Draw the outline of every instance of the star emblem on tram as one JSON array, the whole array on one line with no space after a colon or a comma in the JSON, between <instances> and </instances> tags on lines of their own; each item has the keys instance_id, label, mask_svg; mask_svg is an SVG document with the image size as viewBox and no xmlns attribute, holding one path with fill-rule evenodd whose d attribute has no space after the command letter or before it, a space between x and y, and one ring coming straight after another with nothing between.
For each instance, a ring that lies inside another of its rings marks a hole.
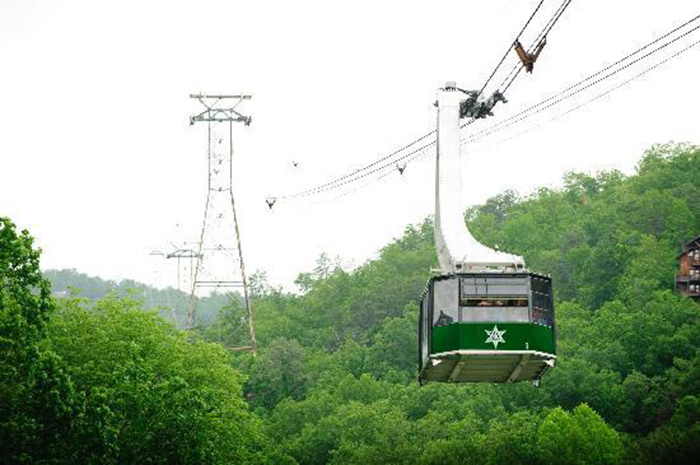
<instances>
[{"instance_id":1,"label":"star emblem on tram","mask_svg":"<svg viewBox=\"0 0 700 465\"><path fill-rule=\"evenodd\" d=\"M486 344L493 343L494 349L496 349L499 343L504 343L506 342L503 336L507 330L499 330L497 326L498 325L494 325L493 329L489 331L490 330L484 330L488 336L485 342Z\"/></svg>"}]
</instances>

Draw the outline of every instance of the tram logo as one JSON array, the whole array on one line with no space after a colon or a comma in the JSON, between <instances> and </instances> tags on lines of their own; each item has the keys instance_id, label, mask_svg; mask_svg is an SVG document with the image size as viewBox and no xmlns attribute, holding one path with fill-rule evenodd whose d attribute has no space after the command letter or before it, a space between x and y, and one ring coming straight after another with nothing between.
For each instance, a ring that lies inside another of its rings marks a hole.
<instances>
[{"instance_id":1,"label":"tram logo","mask_svg":"<svg viewBox=\"0 0 700 465\"><path fill-rule=\"evenodd\" d=\"M506 330L499 331L497 325L495 325L491 331L488 330L484 330L488 336L485 342L487 344L492 342L495 350L499 343L504 343L506 342L503 336L505 334Z\"/></svg>"}]
</instances>

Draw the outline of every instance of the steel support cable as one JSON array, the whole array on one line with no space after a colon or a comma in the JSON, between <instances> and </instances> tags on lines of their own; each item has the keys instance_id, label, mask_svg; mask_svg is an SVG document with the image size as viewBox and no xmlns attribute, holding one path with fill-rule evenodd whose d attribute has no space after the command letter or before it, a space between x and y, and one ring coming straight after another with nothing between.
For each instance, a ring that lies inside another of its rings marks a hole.
<instances>
[{"instance_id":1,"label":"steel support cable","mask_svg":"<svg viewBox=\"0 0 700 465\"><path fill-rule=\"evenodd\" d=\"M276 199L289 199L311 195L317 192L322 192L333 185L354 177L359 174L393 157L411 147L435 134L438 131L434 130L428 133L427 133L410 143L381 158L376 160L368 165L328 182L303 191L288 195L284 195L273 197ZM400 159L388 163L392 165Z\"/></svg>"},{"instance_id":2,"label":"steel support cable","mask_svg":"<svg viewBox=\"0 0 700 465\"><path fill-rule=\"evenodd\" d=\"M347 196L356 193L372 184L396 173L392 170L388 170L376 177L366 180L365 183L356 188L331 198L315 202L306 203L305 206L312 206L327 203ZM437 144L433 141L408 154L396 161L403 161L407 165L414 161L422 159L433 152L429 151ZM472 123L476 120L472 119L461 125L463 127ZM381 172L381 169L378 168L367 175L377 172ZM338 188L343 187L340 184ZM395 165L391 165L392 169Z\"/></svg>"},{"instance_id":3,"label":"steel support cable","mask_svg":"<svg viewBox=\"0 0 700 465\"><path fill-rule=\"evenodd\" d=\"M304 203L302 206L309 207L320 205L335 201L350 195L354 194L367 187L393 174L393 171L387 171L376 177L371 179L367 179L364 183L350 190L341 193L332 197L316 201ZM425 153L427 151L425 149L419 152ZM412 160L410 159L405 162L408 163Z\"/></svg>"},{"instance_id":4,"label":"steel support cable","mask_svg":"<svg viewBox=\"0 0 700 465\"><path fill-rule=\"evenodd\" d=\"M541 0L525 24L516 37L511 43L506 52L503 56L486 81L483 85L478 94L477 99L481 96L486 87L502 65L510 53L513 48L513 44L519 39L543 4L545 0Z\"/></svg>"},{"instance_id":5,"label":"steel support cable","mask_svg":"<svg viewBox=\"0 0 700 465\"><path fill-rule=\"evenodd\" d=\"M381 180L391 175L396 174L392 171L387 171L374 178L366 180L364 183L353 189L330 198L304 204L304 206L313 206L327 203L335 201L358 192ZM426 145L421 149L415 151L408 155L410 155L405 161L406 165L414 161L420 160L433 153L430 149L435 146L435 142L431 143Z\"/></svg>"},{"instance_id":6,"label":"steel support cable","mask_svg":"<svg viewBox=\"0 0 700 465\"><path fill-rule=\"evenodd\" d=\"M598 84L664 48L684 36L700 28L700 25L682 36L670 42L617 70L587 85L556 100L553 100L564 92L557 94L504 120L497 123L493 126L477 133L471 136L470 142L499 131L519 122L573 97L578 94ZM579 86L582 82L577 84L571 88ZM547 101L552 103L544 105Z\"/></svg>"},{"instance_id":7,"label":"steel support cable","mask_svg":"<svg viewBox=\"0 0 700 465\"><path fill-rule=\"evenodd\" d=\"M506 85L506 83L512 83L520 72L524 66L519 60L516 63L498 87L499 90L504 89L502 92L503 94L510 86L510 84ZM535 39L527 49L527 53L532 53L536 48L545 31L546 31L550 24L564 5L567 0L564 0L552 17L548 21L540 32Z\"/></svg>"},{"instance_id":8,"label":"steel support cable","mask_svg":"<svg viewBox=\"0 0 700 465\"><path fill-rule=\"evenodd\" d=\"M514 67L515 73L506 85L504 80L505 87L504 85L503 90L504 94L509 88L521 72L524 66L520 65L516 65L515 69Z\"/></svg>"},{"instance_id":9,"label":"steel support cable","mask_svg":"<svg viewBox=\"0 0 700 465\"><path fill-rule=\"evenodd\" d=\"M468 120L463 123L460 124L460 129L461 129L472 124L476 121L476 118L473 118L472 116L472 118Z\"/></svg>"},{"instance_id":10,"label":"steel support cable","mask_svg":"<svg viewBox=\"0 0 700 465\"><path fill-rule=\"evenodd\" d=\"M364 179L373 174L384 170L388 167L394 168L396 163L402 161L419 152L435 145L436 145L436 141L432 141L415 150L403 155L395 160L393 160L387 164L375 168L369 171L367 171L352 178L317 191L313 192L295 194L295 198L306 197L337 189L343 186L359 180ZM284 197L276 197L280 199Z\"/></svg>"},{"instance_id":11,"label":"steel support cable","mask_svg":"<svg viewBox=\"0 0 700 465\"><path fill-rule=\"evenodd\" d=\"M607 90L571 108L566 111L516 134L498 141L488 146L491 147L529 132L543 125L563 117L587 105L604 97L638 79L671 60L676 58L692 48L700 44L699 40L682 49L650 67ZM357 192L373 183L382 179L392 174L390 170L355 189L341 194L332 198L310 204L315 205L334 201ZM407 155L405 162L407 164L424 158L429 152L426 150L436 144L433 142ZM476 139L467 142L472 142ZM464 145L465 141L461 143Z\"/></svg>"},{"instance_id":12,"label":"steel support cable","mask_svg":"<svg viewBox=\"0 0 700 465\"><path fill-rule=\"evenodd\" d=\"M554 25L559 19L572 0L563 0L559 7L548 21L532 43L528 49L528 53L532 53L536 48L541 40L550 32ZM522 63L516 63L508 75L500 85L498 89L503 89L502 94L506 91L517 77L523 68Z\"/></svg>"},{"instance_id":13,"label":"steel support cable","mask_svg":"<svg viewBox=\"0 0 700 465\"><path fill-rule=\"evenodd\" d=\"M650 56L662 50L686 36L700 29L700 24L692 29L617 69L597 79L582 87L580 86L598 76L611 68L615 65L611 65L597 72L538 103L527 108L503 120L488 128L478 132L470 136L468 141L470 142L499 131L514 124L537 114L570 98L606 80L624 70L646 59ZM647 45L632 54L628 55L625 59L631 57L659 40L655 40L654 42ZM618 64L624 60L624 58L615 63Z\"/></svg>"},{"instance_id":14,"label":"steel support cable","mask_svg":"<svg viewBox=\"0 0 700 465\"><path fill-rule=\"evenodd\" d=\"M326 183L292 194L269 197L275 199L293 199L318 194L341 187L357 180L363 179L372 174L389 167L393 168L396 163L406 159L411 156L424 149L435 144L435 142L430 143L420 148L375 168L378 164L389 160L407 149L428 138L436 134L437 130L433 130L410 143L391 153L375 161L368 165ZM521 36L532 20L544 2L544 0L541 0L525 24L516 38L516 40ZM512 45L482 87L479 96L493 77L505 59L512 48ZM476 120L473 118L460 125L461 129L473 123ZM563 11L561 5L558 10L559 14L555 13L556 21L560 16ZM551 17L544 29L549 26L549 30L553 25ZM572 0L564 0L563 4L565 9Z\"/></svg>"},{"instance_id":15,"label":"steel support cable","mask_svg":"<svg viewBox=\"0 0 700 465\"><path fill-rule=\"evenodd\" d=\"M299 197L303 197L327 190L326 188L336 184L345 185L344 181L350 178L354 178L357 174L361 173L393 157L418 143L435 134L438 130L433 130L410 143L368 165L328 182L312 188L292 194L270 197L276 199L291 199ZM500 68L512 49L512 44L482 86L477 98L481 95L486 87ZM545 1L541 0L540 1L518 34L513 42L519 39L520 37L527 28ZM473 122L473 118L460 126L461 129ZM402 159L400 159L391 162L392 165ZM572 0L564 0L565 3L569 2ZM357 178L363 178L363 176ZM549 24L552 20L550 19Z\"/></svg>"},{"instance_id":16,"label":"steel support cable","mask_svg":"<svg viewBox=\"0 0 700 465\"><path fill-rule=\"evenodd\" d=\"M543 125L563 117L577 110L606 96L636 80L684 53L696 46L700 44L699 40L689 45L650 67L607 90L547 120L539 123L525 130L502 139L488 145L488 146L477 149L479 151L493 147L499 144L517 137L538 128ZM419 160L425 154L415 154L417 155L406 161L407 164L413 161ZM465 145L463 141L461 145Z\"/></svg>"},{"instance_id":17,"label":"steel support cable","mask_svg":"<svg viewBox=\"0 0 700 465\"><path fill-rule=\"evenodd\" d=\"M434 140L422 146L393 160L387 162L381 165L376 166L381 160L374 162L374 168L369 171L356 173L354 177L346 176L348 178L334 184L328 183L324 186L319 186L315 189L311 189L294 194L291 196L284 196L273 197L276 199L284 199L301 198L319 194L337 189L341 187L349 184L358 180L365 179L372 174L386 170L390 173L395 169L397 163L407 160L412 160L411 156L428 149L436 145L436 141ZM471 119L461 125L462 128L474 122L474 119ZM368 166L364 168L370 168Z\"/></svg>"},{"instance_id":18,"label":"steel support cable","mask_svg":"<svg viewBox=\"0 0 700 465\"><path fill-rule=\"evenodd\" d=\"M549 33L568 7L572 0L564 0L541 31L528 49L528 53L532 53L540 43ZM501 91L504 95L508 89L519 75L523 68L522 63L517 63L504 80L499 87L499 89L504 89Z\"/></svg>"},{"instance_id":19,"label":"steel support cable","mask_svg":"<svg viewBox=\"0 0 700 465\"><path fill-rule=\"evenodd\" d=\"M689 45L648 68L605 91L549 119L536 124L526 129L508 137L503 138L476 150L480 151L484 149L492 147L532 131L540 127L545 124L552 122L580 109L581 108L606 96L632 82L647 74L653 70L679 56L694 47L700 44L699 40Z\"/></svg>"},{"instance_id":20,"label":"steel support cable","mask_svg":"<svg viewBox=\"0 0 700 465\"><path fill-rule=\"evenodd\" d=\"M660 41L671 35L691 23L699 19L700 15L698 15L679 26L670 31L651 42L615 62L607 67L588 77L587 79L590 79L602 73L635 55L640 52ZM517 66L513 69L518 68L518 73L522 68L522 66ZM511 86L509 82L508 87Z\"/></svg>"},{"instance_id":21,"label":"steel support cable","mask_svg":"<svg viewBox=\"0 0 700 465\"><path fill-rule=\"evenodd\" d=\"M411 160L418 154L436 145L436 141L432 141L424 145L391 161L379 166L367 172L361 174L350 179L347 179L340 183L332 185L320 190L306 194L302 196L301 193L296 194L298 197L307 197L306 196L319 194L328 191L334 190L343 186L359 180L364 179L373 174L384 170L391 169L387 172L390 173L394 170L397 163L406 160ZM472 118L461 125L462 128L471 124L476 120Z\"/></svg>"},{"instance_id":22,"label":"steel support cable","mask_svg":"<svg viewBox=\"0 0 700 465\"><path fill-rule=\"evenodd\" d=\"M573 0L564 0L560 6L561 7L557 10L548 23L535 40L534 42L536 45L538 41L545 38L551 31L559 20L570 4Z\"/></svg>"}]
</instances>

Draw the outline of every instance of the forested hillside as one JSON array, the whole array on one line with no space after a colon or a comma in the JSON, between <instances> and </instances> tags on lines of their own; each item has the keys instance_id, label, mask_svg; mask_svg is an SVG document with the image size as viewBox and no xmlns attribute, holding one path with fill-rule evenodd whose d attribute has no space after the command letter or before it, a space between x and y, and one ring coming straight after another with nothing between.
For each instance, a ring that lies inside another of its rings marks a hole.
<instances>
[{"instance_id":1,"label":"forested hillside","mask_svg":"<svg viewBox=\"0 0 700 465\"><path fill-rule=\"evenodd\" d=\"M119 281L107 280L81 273L73 269L55 270L51 269L43 272L44 277L50 282L53 295L59 297L70 295L78 295L92 300L99 299L108 295L116 297L128 297L140 300L142 308L156 310L167 321L174 323L177 328L184 328L189 300L189 292L172 288L160 289L128 279ZM218 316L222 308L228 305L229 298L221 294L214 294L200 298L197 307L197 325L207 325L213 322Z\"/></svg>"},{"instance_id":2,"label":"forested hillside","mask_svg":"<svg viewBox=\"0 0 700 465\"><path fill-rule=\"evenodd\" d=\"M226 305L215 321L193 333L182 333L130 297L111 296L92 302L80 297L51 298L29 236L18 233L7 219L0 226L0 377L0 452L7 463L253 463L345 464L658 463L695 463L700 455L700 305L673 292L676 257L684 241L700 234L700 148L681 145L654 146L642 158L634 175L568 173L561 189L542 188L525 198L510 190L467 212L466 220L480 241L524 256L531 270L551 274L555 285L558 339L557 366L546 374L539 389L529 384L479 385L417 384L417 301L436 262L431 221L407 227L403 235L382 249L378 258L348 272L323 259L313 271L298 275L299 293L284 292L258 279L253 293L259 354L228 353L224 348L245 342L241 307Z\"/></svg>"}]
</instances>

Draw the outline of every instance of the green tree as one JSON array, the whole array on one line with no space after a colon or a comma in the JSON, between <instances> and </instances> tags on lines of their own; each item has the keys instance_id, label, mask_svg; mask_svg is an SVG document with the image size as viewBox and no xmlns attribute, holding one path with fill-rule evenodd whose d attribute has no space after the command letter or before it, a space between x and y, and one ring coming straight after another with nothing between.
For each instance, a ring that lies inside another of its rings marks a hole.
<instances>
[{"instance_id":1,"label":"green tree","mask_svg":"<svg viewBox=\"0 0 700 465\"><path fill-rule=\"evenodd\" d=\"M537 415L527 411L516 412L502 420L492 421L485 439L487 455L486 463L495 465L504 463L513 464L534 464L539 463L538 450L535 446L537 442L539 424L541 420Z\"/></svg>"},{"instance_id":2,"label":"green tree","mask_svg":"<svg viewBox=\"0 0 700 465\"><path fill-rule=\"evenodd\" d=\"M305 367L305 351L296 340L278 339L270 344L255 360L251 368L250 379L248 385L254 395L255 403L270 409L286 396L297 400L304 395L307 384L307 377Z\"/></svg>"},{"instance_id":3,"label":"green tree","mask_svg":"<svg viewBox=\"0 0 700 465\"><path fill-rule=\"evenodd\" d=\"M637 445L628 452L628 460L633 463L646 464L667 464L671 463L680 465L697 463L697 458L700 453L700 399L696 396L686 396L680 400L670 421L647 436L641 439Z\"/></svg>"},{"instance_id":4,"label":"green tree","mask_svg":"<svg viewBox=\"0 0 700 465\"><path fill-rule=\"evenodd\" d=\"M71 438L73 420L80 411L70 380L63 371L61 361L46 343L46 326L53 310L49 283L42 277L39 267L40 250L34 248L33 239L26 230L18 233L13 223L7 218L0 218L0 381L0 455L5 463L64 463L77 459L75 447L79 442Z\"/></svg>"},{"instance_id":5,"label":"green tree","mask_svg":"<svg viewBox=\"0 0 700 465\"><path fill-rule=\"evenodd\" d=\"M258 420L248 412L242 393L243 377L230 366L229 354L219 345L202 342L188 342L185 335L154 313L143 311L136 300L108 296L89 305L85 299L73 298L62 300L58 313L49 324L49 333L54 349L64 362L76 390L82 394L87 413L86 417L77 419L86 429L95 433L96 447L84 452L82 462L105 463L245 463L259 462L265 460L265 443Z\"/></svg>"},{"instance_id":6,"label":"green tree","mask_svg":"<svg viewBox=\"0 0 700 465\"><path fill-rule=\"evenodd\" d=\"M608 464L619 463L622 458L622 443L616 431L605 424L601 417L583 403L570 413L560 408L553 409L543 421L539 428L538 435L538 443L541 458L544 463L559 464Z\"/></svg>"}]
</instances>

